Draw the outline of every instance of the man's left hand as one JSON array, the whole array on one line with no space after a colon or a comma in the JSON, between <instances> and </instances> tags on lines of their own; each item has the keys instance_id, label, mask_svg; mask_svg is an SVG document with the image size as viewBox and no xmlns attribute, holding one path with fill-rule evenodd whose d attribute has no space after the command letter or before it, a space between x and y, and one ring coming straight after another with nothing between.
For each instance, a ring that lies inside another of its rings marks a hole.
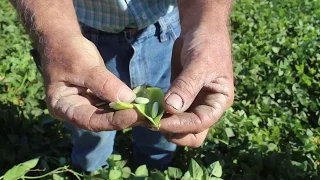
<instances>
[{"instance_id":1,"label":"man's left hand","mask_svg":"<svg viewBox=\"0 0 320 180\"><path fill-rule=\"evenodd\" d=\"M214 125L224 112L228 108L232 105L234 97L234 87L231 48L231 44L228 29L216 32L197 30L179 37L174 44L172 59L172 84L165 96L164 102L164 106L169 115L164 117L161 121L161 125L160 130L165 134L167 139L172 142L182 146L197 147L201 146L206 137L210 127Z\"/></svg>"}]
</instances>

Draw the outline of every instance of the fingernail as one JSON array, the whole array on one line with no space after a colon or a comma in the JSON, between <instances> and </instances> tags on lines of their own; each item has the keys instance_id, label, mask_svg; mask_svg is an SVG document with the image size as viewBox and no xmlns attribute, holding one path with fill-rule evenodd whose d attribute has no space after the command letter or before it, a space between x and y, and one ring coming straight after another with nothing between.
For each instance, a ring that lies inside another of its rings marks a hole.
<instances>
[{"instance_id":1,"label":"fingernail","mask_svg":"<svg viewBox=\"0 0 320 180\"><path fill-rule=\"evenodd\" d=\"M169 95L165 102L167 102L165 103L173 107L174 109L179 110L181 109L183 105L183 101L181 97L177 94L173 93Z\"/></svg>"},{"instance_id":2,"label":"fingernail","mask_svg":"<svg viewBox=\"0 0 320 180\"><path fill-rule=\"evenodd\" d=\"M132 90L126 87L123 87L119 92L118 96L118 100L120 101L127 102L131 102L135 99L135 95Z\"/></svg>"}]
</instances>

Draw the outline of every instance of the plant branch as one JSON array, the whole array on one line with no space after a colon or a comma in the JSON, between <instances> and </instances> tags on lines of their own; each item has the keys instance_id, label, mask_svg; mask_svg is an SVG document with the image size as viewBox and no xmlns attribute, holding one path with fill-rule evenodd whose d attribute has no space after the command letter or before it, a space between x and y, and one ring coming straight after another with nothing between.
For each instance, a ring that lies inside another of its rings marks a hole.
<instances>
[{"instance_id":1,"label":"plant branch","mask_svg":"<svg viewBox=\"0 0 320 180\"><path fill-rule=\"evenodd\" d=\"M75 176L80 180L80 176L82 176L82 175L72 170L68 169L68 166L63 166L65 167L61 167L51 171L45 174L38 176L32 176L34 177L29 176L25 176L22 178L29 179L39 179L50 175L57 174L65 172L69 172L73 174Z\"/></svg>"},{"instance_id":2,"label":"plant branch","mask_svg":"<svg viewBox=\"0 0 320 180\"><path fill-rule=\"evenodd\" d=\"M44 171L47 169L32 169L28 171L32 172L31 171L33 172Z\"/></svg>"},{"instance_id":3,"label":"plant branch","mask_svg":"<svg viewBox=\"0 0 320 180\"><path fill-rule=\"evenodd\" d=\"M47 173L39 176L32 176L34 177L28 176L24 176L25 179L35 179L42 178L46 176L59 173L60 171L65 169L67 167L62 167L58 168Z\"/></svg>"}]
</instances>

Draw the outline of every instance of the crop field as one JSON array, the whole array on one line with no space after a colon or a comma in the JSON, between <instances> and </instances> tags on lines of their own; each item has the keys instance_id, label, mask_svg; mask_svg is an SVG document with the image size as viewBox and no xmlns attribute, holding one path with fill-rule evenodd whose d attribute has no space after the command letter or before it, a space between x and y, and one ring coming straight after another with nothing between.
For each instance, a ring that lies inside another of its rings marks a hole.
<instances>
[{"instance_id":1,"label":"crop field","mask_svg":"<svg viewBox=\"0 0 320 180\"><path fill-rule=\"evenodd\" d=\"M235 100L233 106L228 109L216 125L212 127L204 144L199 148L193 149L179 146L170 168L164 172L156 170L148 169L144 165L137 167L133 165L130 129L119 131L116 138L114 154L109 158L110 168L96 171L90 175L79 174L72 169L70 161L71 145L69 132L64 129L61 122L51 118L46 108L44 90L42 79L30 54L31 43L9 2L0 0L0 180L27 179L52 179L56 180L77 179L157 179L214 180L320 180L320 0L235 0L232 16L231 29L235 84Z\"/></svg>"}]
</instances>

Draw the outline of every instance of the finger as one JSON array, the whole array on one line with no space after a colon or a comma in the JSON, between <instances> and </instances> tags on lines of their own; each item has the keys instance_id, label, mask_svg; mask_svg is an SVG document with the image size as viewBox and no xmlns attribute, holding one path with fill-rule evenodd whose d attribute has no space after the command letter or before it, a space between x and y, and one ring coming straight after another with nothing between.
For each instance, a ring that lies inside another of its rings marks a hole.
<instances>
[{"instance_id":1,"label":"finger","mask_svg":"<svg viewBox=\"0 0 320 180\"><path fill-rule=\"evenodd\" d=\"M195 114L191 112L187 112L183 113L179 113L166 116L163 117L160 122L160 131L161 131L165 133L197 133L201 132L204 128L200 118Z\"/></svg>"},{"instance_id":2,"label":"finger","mask_svg":"<svg viewBox=\"0 0 320 180\"><path fill-rule=\"evenodd\" d=\"M119 130L136 125L137 121L143 121L144 117L140 115L137 111L133 109L118 111L114 112L109 109L103 109L97 108L91 105L89 101L84 97L77 95L72 95L60 98L57 102L55 107L53 108L56 113L55 113L60 119L65 120L75 125L80 128L98 132L99 131Z\"/></svg>"},{"instance_id":3,"label":"finger","mask_svg":"<svg viewBox=\"0 0 320 180\"><path fill-rule=\"evenodd\" d=\"M112 112L112 110L108 108L104 109L95 107L91 104L90 100L82 96L78 95L85 92L84 88L69 86L64 83L57 83L57 84L49 86L47 93L47 101L49 110L51 115L61 120L65 120L75 125L84 129L96 131L107 130L121 129L140 124L145 121L145 118L139 113L134 109L128 110Z\"/></svg>"},{"instance_id":4,"label":"finger","mask_svg":"<svg viewBox=\"0 0 320 180\"><path fill-rule=\"evenodd\" d=\"M167 140L180 146L187 146L193 148L197 148L201 146L205 140L207 136L209 129L207 129L197 134L175 134L167 136L165 136Z\"/></svg>"},{"instance_id":5,"label":"finger","mask_svg":"<svg viewBox=\"0 0 320 180\"><path fill-rule=\"evenodd\" d=\"M230 107L233 103L234 99L234 89L233 80L230 81L229 79L225 78L216 78L215 80L210 83L205 85L203 89L206 91L207 95L211 92L211 94L213 93L214 95L209 96L209 102L207 100L207 104L211 105L210 100L213 100L213 102L217 102L221 104L221 105L225 105L225 109L226 108Z\"/></svg>"},{"instance_id":6,"label":"finger","mask_svg":"<svg viewBox=\"0 0 320 180\"><path fill-rule=\"evenodd\" d=\"M109 104L107 101L103 100L96 96L96 94L94 94L91 90L87 89L88 90L83 93L79 95L81 95L89 100L91 104L97 107L105 106Z\"/></svg>"},{"instance_id":7,"label":"finger","mask_svg":"<svg viewBox=\"0 0 320 180\"><path fill-rule=\"evenodd\" d=\"M204 69L199 68L199 66L188 65L187 68L183 70L180 74L172 83L168 91L165 96L164 104L164 108L165 108L167 112L174 114L175 113L183 112L188 109L205 83L205 81L204 72L200 72Z\"/></svg>"},{"instance_id":8,"label":"finger","mask_svg":"<svg viewBox=\"0 0 320 180\"><path fill-rule=\"evenodd\" d=\"M104 67L102 66L98 66L96 67L91 69L85 77L84 82L84 86L88 88L93 92L100 98L107 101L112 102L118 101L131 102L135 99L135 95L133 91L124 83L120 80L113 74Z\"/></svg>"},{"instance_id":9,"label":"finger","mask_svg":"<svg viewBox=\"0 0 320 180\"><path fill-rule=\"evenodd\" d=\"M206 93L207 92L201 92L195 100L196 105L192 105L188 112L173 114L174 115L164 116L161 122L160 130L164 132L181 133L198 133L214 125L228 107L229 107L227 102L229 97L223 94L211 94L210 92Z\"/></svg>"},{"instance_id":10,"label":"finger","mask_svg":"<svg viewBox=\"0 0 320 180\"><path fill-rule=\"evenodd\" d=\"M198 133L209 127L213 126L221 116L223 114L223 110L217 110L212 107L204 105L200 105L200 106L195 107L194 112L189 112L174 114L167 117L165 117L161 120L161 124L160 129L162 132L179 133Z\"/></svg>"},{"instance_id":11,"label":"finger","mask_svg":"<svg viewBox=\"0 0 320 180\"><path fill-rule=\"evenodd\" d=\"M53 109L53 107L55 107L59 99L63 98L61 97L66 97L72 95L78 94L82 94L86 92L86 88L81 87L77 86L70 85L66 83L62 82L58 83L52 84L47 85L46 92L46 101L48 109L51 115L52 116L57 118L56 112Z\"/></svg>"}]
</instances>

